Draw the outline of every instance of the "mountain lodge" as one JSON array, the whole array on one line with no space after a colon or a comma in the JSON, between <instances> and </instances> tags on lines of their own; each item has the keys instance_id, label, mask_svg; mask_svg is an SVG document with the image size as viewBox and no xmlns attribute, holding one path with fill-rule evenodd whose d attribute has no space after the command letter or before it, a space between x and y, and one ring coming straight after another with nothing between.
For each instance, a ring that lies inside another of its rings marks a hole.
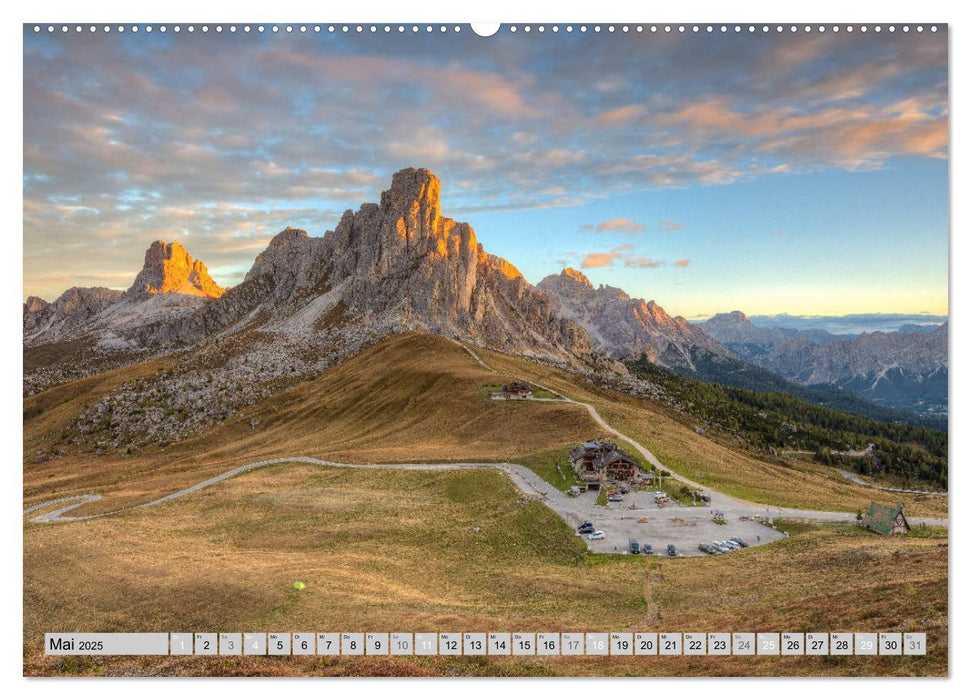
<instances>
[{"instance_id":1,"label":"mountain lodge","mask_svg":"<svg viewBox=\"0 0 971 700\"><path fill-rule=\"evenodd\" d=\"M634 457L619 449L616 443L597 440L593 440L582 443L570 450L569 454L574 472L590 488L599 488L601 484L608 482L620 482L633 480L641 470L641 465Z\"/></svg>"},{"instance_id":2,"label":"mountain lodge","mask_svg":"<svg viewBox=\"0 0 971 700\"><path fill-rule=\"evenodd\" d=\"M869 507L863 519L863 525L868 529L883 534L899 534L908 532L910 527L903 512L903 503L898 503L896 507L871 502Z\"/></svg>"},{"instance_id":3,"label":"mountain lodge","mask_svg":"<svg viewBox=\"0 0 971 700\"><path fill-rule=\"evenodd\" d=\"M532 387L528 384L522 381L514 380L502 386L500 391L492 392L489 398L496 399L524 399L532 397Z\"/></svg>"}]
</instances>

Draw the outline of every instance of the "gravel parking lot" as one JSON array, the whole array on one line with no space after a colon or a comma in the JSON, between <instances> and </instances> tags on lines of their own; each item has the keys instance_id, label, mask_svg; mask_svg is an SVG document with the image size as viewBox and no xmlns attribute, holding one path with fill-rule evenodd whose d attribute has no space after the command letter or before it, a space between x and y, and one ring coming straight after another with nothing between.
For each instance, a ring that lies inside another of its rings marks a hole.
<instances>
[{"instance_id":1,"label":"gravel parking lot","mask_svg":"<svg viewBox=\"0 0 971 700\"><path fill-rule=\"evenodd\" d=\"M625 495L623 502L612 502L605 506L596 505L597 492L591 491L570 499L575 507L569 509L576 519L573 526L587 519L606 534L604 540L586 541L592 552L619 553L628 551L629 539L636 539L640 544L651 543L656 553L664 553L668 544L674 544L680 556L707 556L697 548L700 543L728 539L733 536L741 536L751 547L784 538L784 533L750 519L750 516L731 511L725 512L725 524L716 524L713 519L713 510L707 506L682 506L673 501L662 507L655 504L652 492L635 492Z\"/></svg>"}]
</instances>

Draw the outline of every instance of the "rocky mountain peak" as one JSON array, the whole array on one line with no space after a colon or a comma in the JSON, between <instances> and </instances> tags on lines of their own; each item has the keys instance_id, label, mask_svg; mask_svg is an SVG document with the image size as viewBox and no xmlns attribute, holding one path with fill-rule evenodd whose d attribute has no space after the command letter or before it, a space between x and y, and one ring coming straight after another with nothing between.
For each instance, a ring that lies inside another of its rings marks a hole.
<instances>
[{"instance_id":1,"label":"rocky mountain peak","mask_svg":"<svg viewBox=\"0 0 971 700\"><path fill-rule=\"evenodd\" d=\"M438 209L440 205L441 184L438 178L429 170L422 168L406 168L393 174L390 188L381 194L381 208L397 211L415 206Z\"/></svg>"},{"instance_id":2,"label":"rocky mountain peak","mask_svg":"<svg viewBox=\"0 0 971 700\"><path fill-rule=\"evenodd\" d=\"M726 357L729 352L699 329L689 324L681 317L672 318L653 300L633 299L622 289L605 285L595 288L583 274L567 267L558 275L551 275L542 280L537 287L550 299L557 314L562 318L574 321L588 332L596 349L612 357L622 359L635 359L644 354L653 362L666 366L693 369L695 356L699 349L715 356Z\"/></svg>"},{"instance_id":3,"label":"rocky mountain peak","mask_svg":"<svg viewBox=\"0 0 971 700\"><path fill-rule=\"evenodd\" d=\"M186 249L177 241L169 243L159 240L152 243L146 252L143 268L125 295L132 297L160 294L180 294L203 297L212 299L221 297L226 290L212 280L204 263L200 260L193 259Z\"/></svg>"},{"instance_id":4,"label":"rocky mountain peak","mask_svg":"<svg viewBox=\"0 0 971 700\"><path fill-rule=\"evenodd\" d=\"M560 273L562 277L572 280L590 289L594 288L590 281L582 272L570 267L566 267Z\"/></svg>"},{"instance_id":5,"label":"rocky mountain peak","mask_svg":"<svg viewBox=\"0 0 971 700\"><path fill-rule=\"evenodd\" d=\"M268 247L273 248L285 247L294 243L298 243L305 239L309 238L309 234L303 230L287 226L284 230L275 235L271 240Z\"/></svg>"},{"instance_id":6,"label":"rocky mountain peak","mask_svg":"<svg viewBox=\"0 0 971 700\"><path fill-rule=\"evenodd\" d=\"M36 313L41 311L50 305L46 300L36 296L29 296L24 303L24 313Z\"/></svg>"}]
</instances>

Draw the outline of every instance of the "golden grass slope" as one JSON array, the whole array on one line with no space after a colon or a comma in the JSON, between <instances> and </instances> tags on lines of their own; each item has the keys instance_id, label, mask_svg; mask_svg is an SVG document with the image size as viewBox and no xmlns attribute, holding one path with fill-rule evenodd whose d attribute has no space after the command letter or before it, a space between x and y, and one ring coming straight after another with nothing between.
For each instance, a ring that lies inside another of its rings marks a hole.
<instances>
[{"instance_id":1,"label":"golden grass slope","mask_svg":"<svg viewBox=\"0 0 971 700\"><path fill-rule=\"evenodd\" d=\"M49 526L24 525L24 671L30 675L339 675L944 675L947 671L947 539L890 538L836 529L800 532L788 540L719 557L684 559L615 555L588 555L565 523L543 505L522 496L504 476L490 469L436 472L332 469L289 463L246 474L182 500L101 519ZM43 632L54 630L91 631L795 631L927 631L928 657L738 657L492 658L136 658L44 657Z\"/></svg>"},{"instance_id":2,"label":"golden grass slope","mask_svg":"<svg viewBox=\"0 0 971 700\"><path fill-rule=\"evenodd\" d=\"M101 512L150 500L248 462L288 456L308 456L354 462L396 462L473 460L500 461L552 450L561 450L598 433L598 428L581 408L554 403L498 402L485 399L478 388L497 379L457 345L436 335L397 335L309 381L302 382L248 409L223 425L171 447L147 449L130 457L120 453L69 452L67 456L35 464L30 459L38 447L52 444L72 417L129 377L162 370L163 364L141 365L58 387L25 400L25 506L55 497L84 493L103 493L107 498L74 513Z\"/></svg>"}]
</instances>

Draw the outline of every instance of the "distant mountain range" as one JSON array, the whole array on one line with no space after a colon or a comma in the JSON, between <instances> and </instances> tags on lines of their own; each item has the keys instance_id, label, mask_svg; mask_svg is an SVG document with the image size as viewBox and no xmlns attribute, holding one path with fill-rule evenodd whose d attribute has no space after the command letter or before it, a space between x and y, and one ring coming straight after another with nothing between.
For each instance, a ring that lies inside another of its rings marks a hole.
<instances>
[{"instance_id":1,"label":"distant mountain range","mask_svg":"<svg viewBox=\"0 0 971 700\"><path fill-rule=\"evenodd\" d=\"M826 332L834 336L854 336L862 333L878 331L887 332L915 332L921 330L932 330L948 320L947 316L928 314L873 313L863 314L857 313L838 316L805 316L785 314L767 315L749 315L749 319L754 325L765 328L783 328L804 331L816 330Z\"/></svg>"},{"instance_id":2,"label":"distant mountain range","mask_svg":"<svg viewBox=\"0 0 971 700\"><path fill-rule=\"evenodd\" d=\"M409 330L428 332L585 371L625 371L622 363L642 358L696 378L746 388L793 393L818 402L862 412L872 409L840 386L892 406L946 405L947 329L899 334L867 334L852 341L837 340L821 331L792 331L758 328L739 313L719 315L700 325L667 314L656 302L632 298L619 288L592 285L582 273L568 268L532 286L510 262L484 251L471 227L441 215L439 180L427 170L410 168L397 172L378 202L345 212L335 229L318 238L291 227L280 232L258 256L241 284L224 290L178 242L155 241L146 252L143 268L127 292L98 288L71 288L51 303L32 296L23 305L24 383L26 393L151 356L178 353L182 373L155 378L152 390L166 395L189 390L213 395L205 408L217 417L273 388L276 382L313 375L380 339Z\"/></svg>"},{"instance_id":3,"label":"distant mountain range","mask_svg":"<svg viewBox=\"0 0 971 700\"><path fill-rule=\"evenodd\" d=\"M803 385L829 385L843 388L885 406L927 414L946 414L948 394L948 326L947 322L932 328L907 328L900 331L863 333L857 336L835 336L824 331L758 327L740 311L716 315L700 325L707 334L721 342L739 358Z\"/></svg>"}]
</instances>

